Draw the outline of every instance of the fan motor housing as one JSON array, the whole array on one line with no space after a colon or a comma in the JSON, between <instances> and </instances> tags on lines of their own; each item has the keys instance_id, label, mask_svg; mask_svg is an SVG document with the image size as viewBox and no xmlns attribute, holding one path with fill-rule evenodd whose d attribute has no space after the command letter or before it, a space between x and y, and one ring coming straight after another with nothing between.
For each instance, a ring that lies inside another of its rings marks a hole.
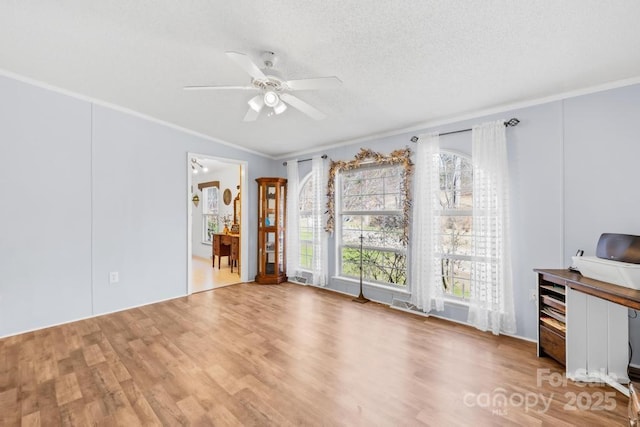
<instances>
[{"instance_id":1,"label":"fan motor housing","mask_svg":"<svg viewBox=\"0 0 640 427\"><path fill-rule=\"evenodd\" d=\"M261 56L261 58L264 64L266 69L269 69L274 67L277 59L275 53L271 51L264 51Z\"/></svg>"},{"instance_id":2,"label":"fan motor housing","mask_svg":"<svg viewBox=\"0 0 640 427\"><path fill-rule=\"evenodd\" d=\"M286 89L286 87L283 81L276 77L268 74L266 79L252 79L252 85L258 89L260 89L264 91L268 91L281 92Z\"/></svg>"}]
</instances>

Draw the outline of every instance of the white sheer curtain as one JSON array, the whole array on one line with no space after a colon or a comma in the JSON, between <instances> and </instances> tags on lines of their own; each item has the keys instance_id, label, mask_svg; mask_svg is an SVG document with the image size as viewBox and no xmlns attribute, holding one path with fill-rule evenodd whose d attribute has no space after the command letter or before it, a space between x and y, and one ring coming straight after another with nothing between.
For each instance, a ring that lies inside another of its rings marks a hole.
<instances>
[{"instance_id":1,"label":"white sheer curtain","mask_svg":"<svg viewBox=\"0 0 640 427\"><path fill-rule=\"evenodd\" d=\"M299 207L298 203L299 191L299 182L298 163L297 159L287 161L287 202L286 216L287 220L286 229L286 255L287 275L293 279L295 277L299 275L299 255L300 251L299 242Z\"/></svg>"},{"instance_id":2,"label":"white sheer curtain","mask_svg":"<svg viewBox=\"0 0 640 427\"><path fill-rule=\"evenodd\" d=\"M327 282L328 264L328 236L324 229L326 204L326 193L327 173L325 161L319 155L312 158L312 167L313 203L312 207L313 229L313 247L312 270L313 275L312 284L322 286L326 286Z\"/></svg>"},{"instance_id":3,"label":"white sheer curtain","mask_svg":"<svg viewBox=\"0 0 640 427\"><path fill-rule=\"evenodd\" d=\"M437 235L437 218L434 211L438 208L439 180L439 134L428 134L419 136L416 151L415 174L413 197L412 233L410 242L411 264L411 277L412 287L411 302L426 313L434 308L439 311L444 310L442 281L435 255L435 248L438 240Z\"/></svg>"},{"instance_id":4,"label":"white sheer curtain","mask_svg":"<svg viewBox=\"0 0 640 427\"><path fill-rule=\"evenodd\" d=\"M473 211L474 259L471 270L471 291L468 321L477 328L484 331L490 330L497 335L501 332L516 333L516 326L513 297L509 219L509 190L508 167L505 126L501 120L474 126L472 132L473 194Z\"/></svg>"}]
</instances>

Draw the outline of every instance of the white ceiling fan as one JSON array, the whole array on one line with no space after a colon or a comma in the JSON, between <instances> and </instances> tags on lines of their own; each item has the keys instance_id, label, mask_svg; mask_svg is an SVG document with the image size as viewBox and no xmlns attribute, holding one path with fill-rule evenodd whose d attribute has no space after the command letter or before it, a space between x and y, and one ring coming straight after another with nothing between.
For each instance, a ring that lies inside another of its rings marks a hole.
<instances>
[{"instance_id":1,"label":"white ceiling fan","mask_svg":"<svg viewBox=\"0 0 640 427\"><path fill-rule=\"evenodd\" d=\"M264 66L260 69L246 54L230 51L225 53L228 57L248 73L252 78L250 86L185 86L184 90L246 90L257 91L261 93L248 100L249 108L243 120L248 121L255 121L265 106L272 108L275 114L282 114L287 108L287 104L316 120L324 119L327 115L290 93L296 91L338 88L342 83L336 76L293 80L282 80L273 68L276 58L274 53L268 51L263 53L262 58Z\"/></svg>"}]
</instances>

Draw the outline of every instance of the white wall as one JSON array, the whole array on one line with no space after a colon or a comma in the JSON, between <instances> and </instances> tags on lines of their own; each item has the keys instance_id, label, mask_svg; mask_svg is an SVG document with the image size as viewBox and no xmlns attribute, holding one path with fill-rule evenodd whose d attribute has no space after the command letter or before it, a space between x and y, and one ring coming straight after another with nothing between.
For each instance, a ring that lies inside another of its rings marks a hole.
<instances>
[{"instance_id":1,"label":"white wall","mask_svg":"<svg viewBox=\"0 0 640 427\"><path fill-rule=\"evenodd\" d=\"M636 126L640 121L640 85L603 92L584 97L565 100L565 166L564 170L566 223L565 228L565 264L569 263L577 249L583 249L586 255L594 255L599 235L605 232L640 235L640 135Z\"/></svg>"},{"instance_id":2,"label":"white wall","mask_svg":"<svg viewBox=\"0 0 640 427\"><path fill-rule=\"evenodd\" d=\"M91 315L91 306L91 105L71 98L0 77L0 336Z\"/></svg>"},{"instance_id":3,"label":"white wall","mask_svg":"<svg viewBox=\"0 0 640 427\"><path fill-rule=\"evenodd\" d=\"M564 104L565 126L565 160L564 164L565 200L565 236L564 264L569 265L571 256L579 249L583 249L586 255L594 255L599 236L606 232L640 235L640 167L638 161L640 157L640 136L636 126L640 121L640 85L608 91L583 97L566 100ZM640 365L640 320L632 310L630 317L630 333L634 364Z\"/></svg>"},{"instance_id":4,"label":"white wall","mask_svg":"<svg viewBox=\"0 0 640 427\"><path fill-rule=\"evenodd\" d=\"M154 122L4 77L0 77L0 290L0 336L12 334L187 294L187 247L191 232L187 228L188 211L187 156L189 152L228 158L247 162L248 181L252 185L256 177L274 175L275 161ZM256 206L249 203L247 231L257 229ZM109 272L119 271L120 284L109 284ZM257 200L257 187L248 185L248 200ZM247 254L256 254L256 241L248 240ZM250 278L256 274L256 263L248 262Z\"/></svg>"}]
</instances>

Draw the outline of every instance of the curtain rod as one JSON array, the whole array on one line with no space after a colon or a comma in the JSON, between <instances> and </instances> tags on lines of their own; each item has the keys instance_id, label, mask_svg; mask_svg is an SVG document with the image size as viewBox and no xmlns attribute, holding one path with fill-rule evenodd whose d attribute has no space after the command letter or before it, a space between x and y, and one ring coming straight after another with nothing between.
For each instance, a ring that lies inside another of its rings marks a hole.
<instances>
[{"instance_id":1,"label":"curtain rod","mask_svg":"<svg viewBox=\"0 0 640 427\"><path fill-rule=\"evenodd\" d=\"M309 158L305 159L299 160L297 162L299 163L309 161L313 160L311 159L313 158ZM324 153L321 157L322 159L326 159L328 156L325 154ZM284 163L283 161L283 166L286 166L287 164L286 160Z\"/></svg>"},{"instance_id":2,"label":"curtain rod","mask_svg":"<svg viewBox=\"0 0 640 427\"><path fill-rule=\"evenodd\" d=\"M518 125L520 121L516 118L512 118L504 122L504 126L507 127L514 127ZM439 136L443 136L453 134L471 131L473 129L469 128L465 129L447 132L439 134ZM416 136L412 136L410 140L412 142L417 142L419 138Z\"/></svg>"}]
</instances>

